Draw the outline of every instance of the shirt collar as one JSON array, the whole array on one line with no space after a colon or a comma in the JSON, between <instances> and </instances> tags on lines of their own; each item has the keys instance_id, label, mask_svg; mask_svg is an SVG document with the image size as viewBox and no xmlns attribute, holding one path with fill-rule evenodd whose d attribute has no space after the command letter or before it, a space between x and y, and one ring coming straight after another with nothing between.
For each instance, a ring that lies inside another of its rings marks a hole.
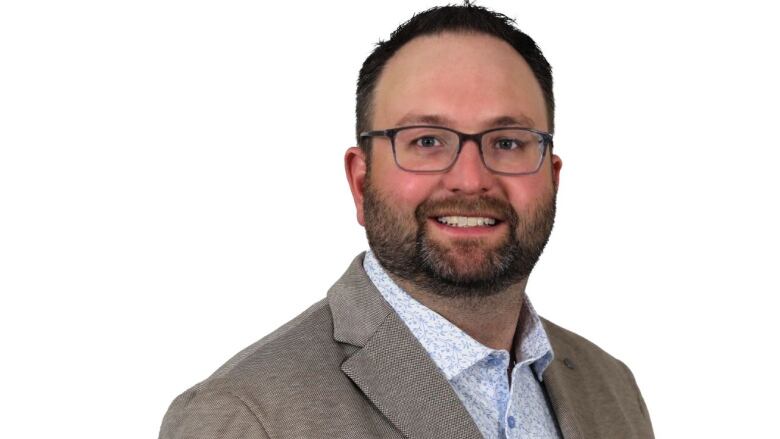
<instances>
[{"instance_id":1,"label":"shirt collar","mask_svg":"<svg viewBox=\"0 0 780 439\"><path fill-rule=\"evenodd\" d=\"M490 354L507 351L492 349L480 343L436 312L426 307L409 295L389 277L370 249L365 255L363 265L367 274L385 300L389 303L419 341L449 381ZM542 382L542 374L553 358L553 352L544 328L528 297L524 294L524 302L515 339L516 362L528 364L533 368L538 380Z\"/></svg>"}]
</instances>

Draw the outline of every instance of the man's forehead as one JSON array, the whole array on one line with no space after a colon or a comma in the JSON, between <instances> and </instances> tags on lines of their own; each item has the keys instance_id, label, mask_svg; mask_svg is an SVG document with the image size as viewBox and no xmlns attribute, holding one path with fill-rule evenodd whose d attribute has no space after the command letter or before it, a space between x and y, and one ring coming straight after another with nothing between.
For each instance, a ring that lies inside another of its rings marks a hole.
<instances>
[{"instance_id":1,"label":"man's forehead","mask_svg":"<svg viewBox=\"0 0 780 439\"><path fill-rule=\"evenodd\" d=\"M387 63L378 81L374 96L374 121L386 128L392 125L429 124L453 127L456 120L466 123L475 128L511 125L543 129L546 117L543 93L532 71L520 54L504 41L486 34L464 33L445 33L415 38L400 49Z\"/></svg>"},{"instance_id":2,"label":"man's forehead","mask_svg":"<svg viewBox=\"0 0 780 439\"><path fill-rule=\"evenodd\" d=\"M521 55L505 41L490 35L479 33L463 33L445 32L437 34L420 36L413 39L400 48L387 62L380 77L380 84L384 78L389 80L411 76L419 78L426 74L435 75L448 72L477 74L498 67L510 66L520 69L525 68L530 69Z\"/></svg>"}]
</instances>

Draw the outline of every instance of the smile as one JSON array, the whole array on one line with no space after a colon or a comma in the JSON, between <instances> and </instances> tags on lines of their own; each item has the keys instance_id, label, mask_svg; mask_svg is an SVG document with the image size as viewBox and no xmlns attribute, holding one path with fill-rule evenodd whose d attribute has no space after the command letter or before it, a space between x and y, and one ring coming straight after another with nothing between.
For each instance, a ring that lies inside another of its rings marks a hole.
<instances>
[{"instance_id":1,"label":"smile","mask_svg":"<svg viewBox=\"0 0 780 439\"><path fill-rule=\"evenodd\" d=\"M444 216L435 218L438 222L449 226L465 228L468 227L493 226L496 224L496 219L488 217L458 216Z\"/></svg>"}]
</instances>

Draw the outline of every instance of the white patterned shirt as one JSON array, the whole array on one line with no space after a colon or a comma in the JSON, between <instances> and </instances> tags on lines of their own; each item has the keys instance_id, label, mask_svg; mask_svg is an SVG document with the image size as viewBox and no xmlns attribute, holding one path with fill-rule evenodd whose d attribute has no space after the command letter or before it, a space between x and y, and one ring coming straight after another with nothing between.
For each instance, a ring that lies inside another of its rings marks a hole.
<instances>
[{"instance_id":1,"label":"white patterned shirt","mask_svg":"<svg viewBox=\"0 0 780 439\"><path fill-rule=\"evenodd\" d=\"M392 307L422 345L449 382L485 438L493 439L516 438L562 438L555 417L548 403L542 384L542 374L553 358L552 348L539 318L526 295L519 320L519 335L516 339L516 364L512 370L511 388L507 372L509 365L509 351L489 348L478 342L439 314L421 304L402 289L389 277L370 250L365 253L363 265L367 274L384 298Z\"/></svg>"}]
</instances>

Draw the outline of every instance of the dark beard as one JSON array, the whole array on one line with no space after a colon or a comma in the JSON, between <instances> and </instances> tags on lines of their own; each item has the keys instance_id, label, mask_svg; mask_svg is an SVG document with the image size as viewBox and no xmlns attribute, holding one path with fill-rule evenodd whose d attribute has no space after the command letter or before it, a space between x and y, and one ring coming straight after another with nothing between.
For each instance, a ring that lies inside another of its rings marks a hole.
<instances>
[{"instance_id":1,"label":"dark beard","mask_svg":"<svg viewBox=\"0 0 780 439\"><path fill-rule=\"evenodd\" d=\"M542 253L552 231L556 207L555 190L539 204L528 217L520 218L509 203L492 197L450 198L438 201L426 200L415 209L415 227L388 204L371 184L369 175L365 180L364 203L365 227L370 247L384 269L426 291L445 297L484 297L496 294L528 277ZM506 220L510 235L497 248L483 249L484 242L479 238L456 240L450 249L433 241L426 232L426 223L431 214L447 210L484 212ZM457 255L472 255L482 251L482 257L469 262L468 271L457 269Z\"/></svg>"}]
</instances>

